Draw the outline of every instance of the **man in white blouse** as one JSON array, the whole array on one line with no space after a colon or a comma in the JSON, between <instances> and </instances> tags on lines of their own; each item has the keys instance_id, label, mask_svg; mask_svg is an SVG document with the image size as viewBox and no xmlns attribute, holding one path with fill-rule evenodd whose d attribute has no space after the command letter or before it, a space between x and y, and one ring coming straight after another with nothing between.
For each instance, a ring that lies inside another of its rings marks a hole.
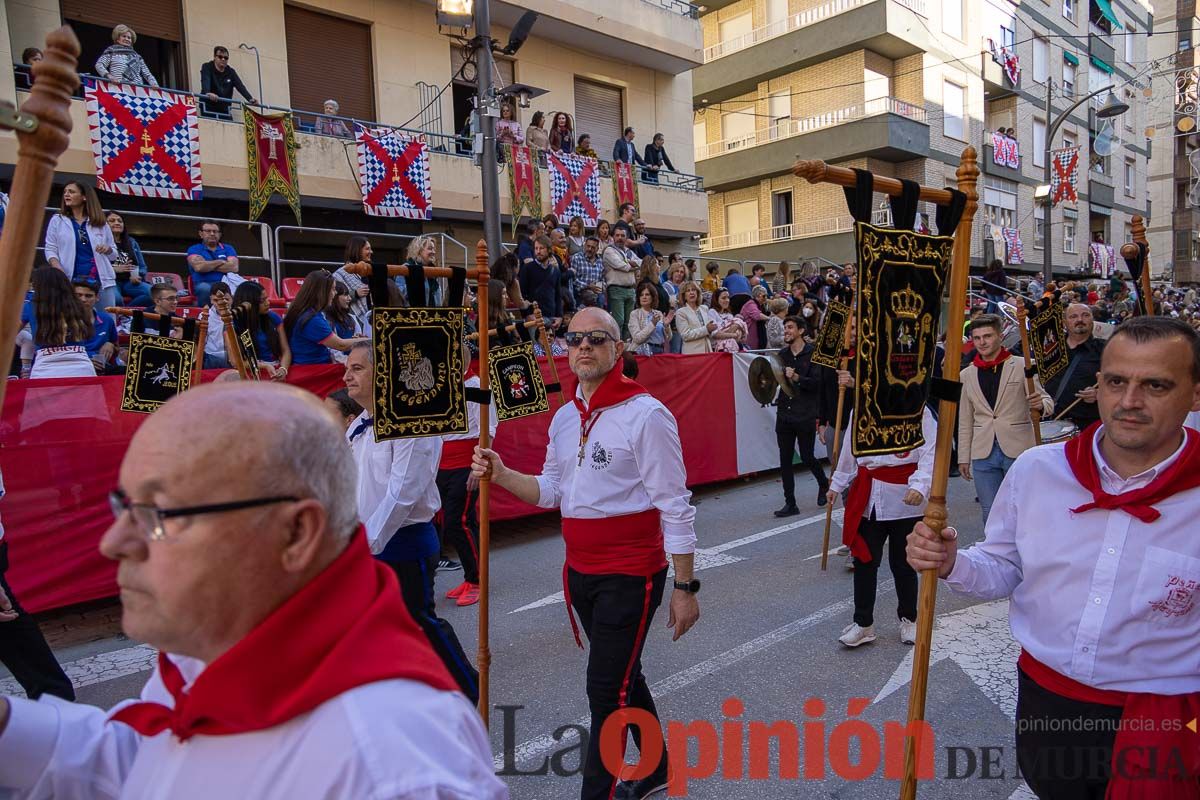
<instances>
[{"instance_id":1,"label":"man in white blouse","mask_svg":"<svg viewBox=\"0 0 1200 800\"><path fill-rule=\"evenodd\" d=\"M1026 781L1040 798L1200 798L1200 741L1193 729L1200 714L1200 537L1200 435L1182 424L1190 412L1200 410L1200 336L1180 321L1164 317L1137 317L1120 325L1103 352L1096 393L1101 420L1068 442L1036 447L1021 454L1002 483L981 543L958 553L954 528L947 528L939 538L921 522L908 538L908 561L918 570L935 569L951 588L985 600L1009 597L1012 634L1021 646L1016 742L1018 761Z\"/></svg>"},{"instance_id":2,"label":"man in white blouse","mask_svg":"<svg viewBox=\"0 0 1200 800\"><path fill-rule=\"evenodd\" d=\"M591 727L581 792L582 800L640 800L665 788L669 780L666 749L648 777L624 781L607 770L600 757L601 731L609 716L626 705L658 716L641 667L641 656L655 611L663 598L669 553L675 569L667 626L674 628L673 640L685 634L699 618L698 583L693 576L695 510L690 501L676 420L670 412L635 382L621 375L623 345L615 319L603 309L585 308L573 317L566 336L571 370L580 380L574 404L561 407L552 419L543 471L538 477L509 470L493 450L476 449L472 471L481 477L491 471L493 481L525 502L562 511L566 555L563 580L569 615L573 609L590 644L587 672ZM634 739L643 754L641 736L647 733L634 725ZM582 645L573 615L576 640Z\"/></svg>"},{"instance_id":3,"label":"man in white blouse","mask_svg":"<svg viewBox=\"0 0 1200 800\"><path fill-rule=\"evenodd\" d=\"M125 634L160 649L157 666L138 701L125 701L109 712L44 696L38 702L0 697L0 797L62 800L210 800L217 797L268 800L507 798L507 791L494 775L489 743L482 724L408 614L389 568L371 558L354 503L355 469L340 427L316 397L297 388L268 383L238 382L197 387L173 399L148 418L133 438L110 500L115 517L99 548L116 563ZM218 433L200 440L181 458L177 433L197 418L221 417ZM238 478L212 484L195 476L223 472Z\"/></svg>"}]
</instances>

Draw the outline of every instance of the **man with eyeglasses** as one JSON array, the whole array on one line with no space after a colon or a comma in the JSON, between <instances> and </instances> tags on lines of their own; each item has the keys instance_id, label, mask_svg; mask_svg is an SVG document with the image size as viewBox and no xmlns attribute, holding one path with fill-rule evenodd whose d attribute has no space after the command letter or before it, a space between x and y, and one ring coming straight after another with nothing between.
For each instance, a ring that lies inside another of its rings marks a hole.
<instances>
[{"instance_id":1,"label":"man with eyeglasses","mask_svg":"<svg viewBox=\"0 0 1200 800\"><path fill-rule=\"evenodd\" d=\"M239 382L200 386L174 398L147 419L134 436L110 499L116 518L100 542L100 552L116 561L125 634L160 649L157 665L139 700L118 704L112 712L44 697L38 702L0 698L0 796L8 797L292 800L299 798L507 798L507 791L494 775L489 743L477 712L463 697L405 608L391 571L371 557L354 505L355 467L340 426L315 396L294 387ZM221 416L222 429L179 456L177 432L196 419ZM241 478L216 486L195 480L195 474L235 468Z\"/></svg>"},{"instance_id":2,"label":"man with eyeglasses","mask_svg":"<svg viewBox=\"0 0 1200 800\"><path fill-rule=\"evenodd\" d=\"M492 481L528 504L561 509L566 553L564 588L571 624L580 647L579 626L590 641L586 684L592 718L581 793L583 800L642 799L668 786L668 761L665 748L652 774L639 780L622 781L607 770L600 756L601 732L607 719L621 707L637 708L657 718L656 708L641 668L641 656L654 614L661 602L667 573L666 554L670 554L676 571L667 625L674 628L673 640L678 640L699 620L698 581L694 579L695 511L690 500L676 419L663 405L622 373L623 344L614 318L601 308L585 308L575 315L568 328L569 365L579 382L573 406L561 406L551 422L545 461L541 475L526 475L506 467L494 450L476 448L472 471L480 478L491 471ZM643 754L654 750L643 746L641 726L634 726L634 739ZM624 754L625 732L622 728L616 752Z\"/></svg>"},{"instance_id":3,"label":"man with eyeglasses","mask_svg":"<svg viewBox=\"0 0 1200 800\"><path fill-rule=\"evenodd\" d=\"M205 97L201 104L205 115L229 117L230 103L221 101L232 99L235 88L251 105L259 103L245 86L235 69L229 65L229 53L226 47L218 45L213 50L213 60L202 65L201 70L201 92Z\"/></svg>"}]
</instances>

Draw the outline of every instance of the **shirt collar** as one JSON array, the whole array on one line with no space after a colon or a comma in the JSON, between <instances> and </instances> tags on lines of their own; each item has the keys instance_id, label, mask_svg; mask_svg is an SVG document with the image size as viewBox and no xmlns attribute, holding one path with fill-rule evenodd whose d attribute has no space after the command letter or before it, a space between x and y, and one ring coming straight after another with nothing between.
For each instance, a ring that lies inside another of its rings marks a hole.
<instances>
[{"instance_id":1,"label":"shirt collar","mask_svg":"<svg viewBox=\"0 0 1200 800\"><path fill-rule=\"evenodd\" d=\"M1104 435L1104 426L1102 425L1094 437L1092 447L1103 489L1110 494L1117 494L1141 488L1149 484L1179 458L1187 442L1187 436L1183 437L1179 447L1170 455L1162 461L1146 470L1124 479L1107 464L1099 445Z\"/></svg>"}]
</instances>

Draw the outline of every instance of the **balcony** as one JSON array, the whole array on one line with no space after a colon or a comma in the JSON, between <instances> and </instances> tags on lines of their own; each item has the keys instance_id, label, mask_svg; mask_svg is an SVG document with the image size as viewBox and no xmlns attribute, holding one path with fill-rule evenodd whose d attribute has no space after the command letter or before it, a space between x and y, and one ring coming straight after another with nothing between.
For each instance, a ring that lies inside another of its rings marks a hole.
<instances>
[{"instance_id":1,"label":"balcony","mask_svg":"<svg viewBox=\"0 0 1200 800\"><path fill-rule=\"evenodd\" d=\"M757 230L700 239L700 253L708 253L737 248L753 247L760 245L854 232L854 218L848 215L813 220L803 223L795 223ZM872 223L881 226L891 226L891 213L889 208L875 210L872 216Z\"/></svg>"},{"instance_id":2,"label":"balcony","mask_svg":"<svg viewBox=\"0 0 1200 800\"><path fill-rule=\"evenodd\" d=\"M757 182L760 178L786 171L798 157L817 158L831 162L866 156L892 161L899 161L929 155L929 130L924 109L893 98L879 98L864 103L802 119L789 119L746 136L702 146L696 149L697 168L709 188L732 188Z\"/></svg>"},{"instance_id":3,"label":"balcony","mask_svg":"<svg viewBox=\"0 0 1200 800\"><path fill-rule=\"evenodd\" d=\"M856 50L869 49L893 60L928 50L932 39L924 19L926 0L830 0L821 6L778 20L740 37L713 45L704 51L704 64L693 72L693 97L714 103L753 91L759 82Z\"/></svg>"},{"instance_id":4,"label":"balcony","mask_svg":"<svg viewBox=\"0 0 1200 800\"><path fill-rule=\"evenodd\" d=\"M980 74L984 84L984 90L988 101L996 100L1015 93L1020 86L1012 82L1006 72L1003 65L996 60L997 57L1004 58L1004 51L996 44L997 51L990 50L995 42L985 37L982 42L981 53L981 69Z\"/></svg>"},{"instance_id":5,"label":"balcony","mask_svg":"<svg viewBox=\"0 0 1200 800\"><path fill-rule=\"evenodd\" d=\"M1024 156L1018 156L1018 165L1016 169L995 163L993 141L991 131L985 131L983 138L981 167L984 174L991 175L1013 181L1019 182L1022 178L1021 167L1025 165Z\"/></svg>"},{"instance_id":6,"label":"balcony","mask_svg":"<svg viewBox=\"0 0 1200 800\"><path fill-rule=\"evenodd\" d=\"M1115 50L1110 35L1102 32L1096 26L1092 25L1088 38L1088 50L1089 56L1094 57L1110 65L1115 65Z\"/></svg>"}]
</instances>

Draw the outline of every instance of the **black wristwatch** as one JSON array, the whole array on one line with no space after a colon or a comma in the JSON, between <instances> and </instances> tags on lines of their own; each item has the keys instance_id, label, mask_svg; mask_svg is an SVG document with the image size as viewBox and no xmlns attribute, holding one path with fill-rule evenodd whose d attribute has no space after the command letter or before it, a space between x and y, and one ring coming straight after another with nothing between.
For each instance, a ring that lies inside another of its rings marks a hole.
<instances>
[{"instance_id":1,"label":"black wristwatch","mask_svg":"<svg viewBox=\"0 0 1200 800\"><path fill-rule=\"evenodd\" d=\"M694 579L686 582L674 581L673 584L675 589L687 592L691 594L697 594L700 588L700 582L698 579Z\"/></svg>"}]
</instances>

